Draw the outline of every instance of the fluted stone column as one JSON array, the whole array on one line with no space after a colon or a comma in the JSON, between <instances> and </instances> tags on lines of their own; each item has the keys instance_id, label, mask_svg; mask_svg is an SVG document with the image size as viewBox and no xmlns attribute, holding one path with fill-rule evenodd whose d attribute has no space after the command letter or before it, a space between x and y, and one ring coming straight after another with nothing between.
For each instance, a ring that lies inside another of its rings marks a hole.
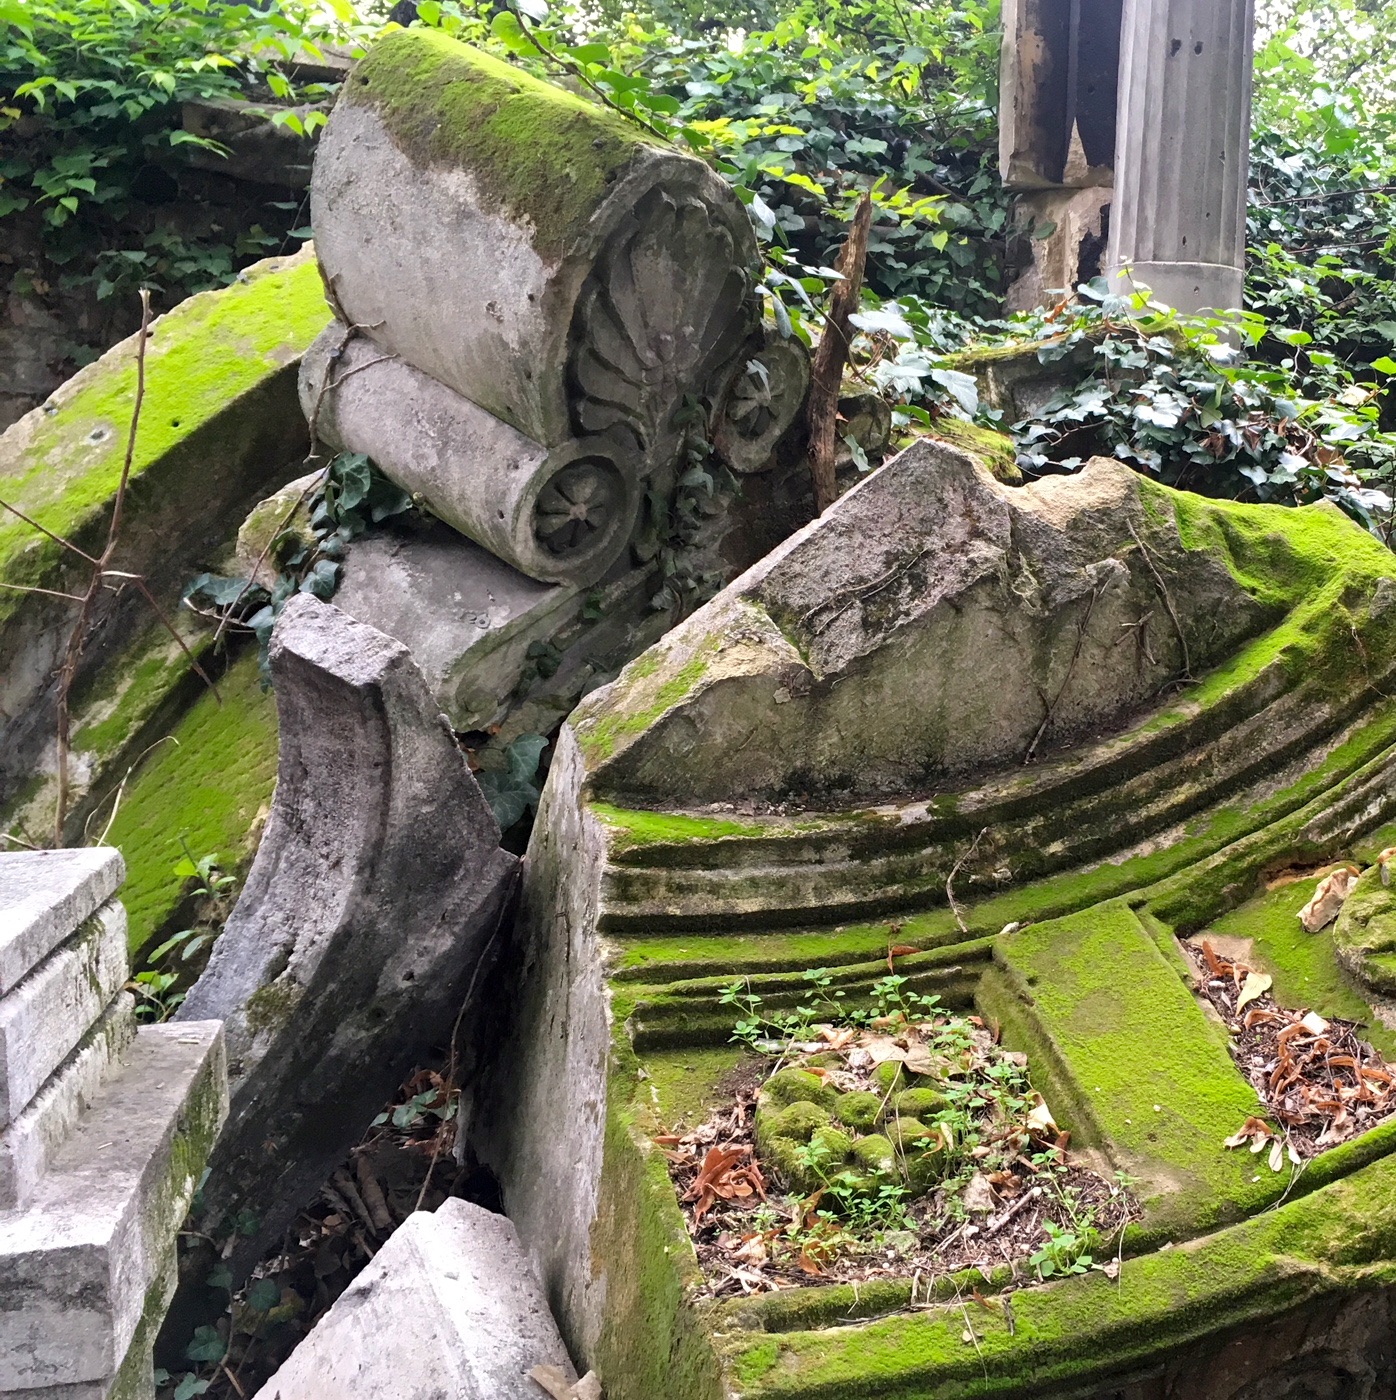
<instances>
[{"instance_id":1,"label":"fluted stone column","mask_svg":"<svg viewBox=\"0 0 1396 1400\"><path fill-rule=\"evenodd\" d=\"M1125 0L1119 85L1115 187L1107 265L1113 283L1125 291L1141 283L1151 288L1155 298L1180 310L1229 309L1241 306L1254 34L1254 0Z\"/></svg>"}]
</instances>

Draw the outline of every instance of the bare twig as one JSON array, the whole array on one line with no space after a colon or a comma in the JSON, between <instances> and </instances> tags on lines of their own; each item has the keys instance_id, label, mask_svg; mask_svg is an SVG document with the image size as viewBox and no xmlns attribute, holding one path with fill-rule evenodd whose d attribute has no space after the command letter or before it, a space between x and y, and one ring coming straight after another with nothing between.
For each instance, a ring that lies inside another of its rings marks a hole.
<instances>
[{"instance_id":1,"label":"bare twig","mask_svg":"<svg viewBox=\"0 0 1396 1400\"><path fill-rule=\"evenodd\" d=\"M1034 1186L1022 1196L1012 1203L999 1215L985 1225L984 1230L985 1238L993 1236L1025 1210L1029 1204L1043 1196L1041 1186Z\"/></svg>"},{"instance_id":2,"label":"bare twig","mask_svg":"<svg viewBox=\"0 0 1396 1400\"><path fill-rule=\"evenodd\" d=\"M489 940L476 964L452 1029L447 1072L444 1082L448 1106L451 1092L460 1093L456 1083L458 1040L460 1029L466 1010L470 1006L477 983L482 971L487 964L502 927L505 916L512 900L514 887L518 879L517 867L509 890L501 901L499 913ZM440 1154L442 1135L439 1127L431 1158L413 1210L421 1210Z\"/></svg>"},{"instance_id":3,"label":"bare twig","mask_svg":"<svg viewBox=\"0 0 1396 1400\"><path fill-rule=\"evenodd\" d=\"M1023 759L1024 767L1031 762L1040 743L1050 725L1056 709L1067 690L1083 647L1094 608L1103 590L1103 584L1098 584L1093 590L1086 612L1078 630L1077 640L1065 675L1055 697L1048 703L1043 695L1046 712Z\"/></svg>"},{"instance_id":4,"label":"bare twig","mask_svg":"<svg viewBox=\"0 0 1396 1400\"><path fill-rule=\"evenodd\" d=\"M1180 642L1183 662L1183 679L1192 680L1189 651L1185 634L1167 586L1150 552L1136 531L1133 523L1127 521L1127 529L1138 547L1156 582Z\"/></svg>"},{"instance_id":5,"label":"bare twig","mask_svg":"<svg viewBox=\"0 0 1396 1400\"><path fill-rule=\"evenodd\" d=\"M947 900L961 932L965 933L969 932L953 893L953 880L962 867L974 854L982 838L989 828L985 827L978 832L970 846L954 863L947 877L945 888Z\"/></svg>"},{"instance_id":6,"label":"bare twig","mask_svg":"<svg viewBox=\"0 0 1396 1400\"><path fill-rule=\"evenodd\" d=\"M864 193L855 210L847 238L835 264L842 277L831 290L825 325L813 362L807 412L810 468L814 486L816 510L821 513L836 500L835 451L839 394L851 344L850 317L858 309L862 285L872 213L871 195Z\"/></svg>"},{"instance_id":7,"label":"bare twig","mask_svg":"<svg viewBox=\"0 0 1396 1400\"><path fill-rule=\"evenodd\" d=\"M57 789L55 808L54 844L61 847L68 800L71 690L86 641L91 610L118 542L145 389L145 354L149 336L150 292L142 287L140 294L142 315L137 347L137 387L121 475L117 489L105 547L100 559L92 560L94 571L80 605L59 676L56 735Z\"/></svg>"},{"instance_id":8,"label":"bare twig","mask_svg":"<svg viewBox=\"0 0 1396 1400\"><path fill-rule=\"evenodd\" d=\"M97 559L68 540L49 529L10 503L0 500L0 507L8 511L64 548L79 556L86 561L94 565L98 563Z\"/></svg>"}]
</instances>

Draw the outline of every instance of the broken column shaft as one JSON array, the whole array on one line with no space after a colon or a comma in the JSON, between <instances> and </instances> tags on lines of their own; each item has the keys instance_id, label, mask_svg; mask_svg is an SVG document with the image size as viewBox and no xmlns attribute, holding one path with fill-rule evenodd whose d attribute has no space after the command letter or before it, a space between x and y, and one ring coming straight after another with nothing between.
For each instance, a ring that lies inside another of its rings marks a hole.
<instances>
[{"instance_id":1,"label":"broken column shaft","mask_svg":"<svg viewBox=\"0 0 1396 1400\"><path fill-rule=\"evenodd\" d=\"M1182 311L1238 308L1242 299L1255 0L1125 0L1122 36L1114 194L1107 265L1112 282L1123 291L1147 285L1156 299Z\"/></svg>"}]
</instances>

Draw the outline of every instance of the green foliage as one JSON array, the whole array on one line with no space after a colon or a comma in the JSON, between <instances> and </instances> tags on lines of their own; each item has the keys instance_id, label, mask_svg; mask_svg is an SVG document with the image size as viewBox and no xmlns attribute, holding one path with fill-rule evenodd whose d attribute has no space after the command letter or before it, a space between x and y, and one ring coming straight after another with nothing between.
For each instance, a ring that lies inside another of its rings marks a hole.
<instances>
[{"instance_id":1,"label":"green foliage","mask_svg":"<svg viewBox=\"0 0 1396 1400\"><path fill-rule=\"evenodd\" d=\"M1133 298L1111 296L1099 282L1081 289L1079 299L1062 311L1012 322L1011 336L1037 341L1037 358L1046 365L1084 354L1087 366L1031 419L1009 427L1021 445L1020 463L1031 470L1074 469L1095 451L1120 457L1172 485L1211 495L1295 504L1329 497L1377 532L1390 529L1390 486L1396 465L1396 438L1380 430L1377 383L1356 383L1335 358L1310 350L1311 387L1329 394L1308 399L1291 362L1277 367L1225 344L1220 322L1185 318ZM1282 335L1295 345L1308 344L1306 333L1275 328L1253 313L1241 325L1251 343Z\"/></svg>"},{"instance_id":2,"label":"green foliage","mask_svg":"<svg viewBox=\"0 0 1396 1400\"><path fill-rule=\"evenodd\" d=\"M182 1004L188 990L206 962L208 954L236 900L237 877L220 872L220 858L212 854L195 859L183 838L179 839L185 854L171 869L187 894L198 900L199 920L194 926L177 931L143 956L145 967L134 975L127 988L137 997L136 1016L145 1022L166 1022Z\"/></svg>"},{"instance_id":3,"label":"green foliage","mask_svg":"<svg viewBox=\"0 0 1396 1400\"><path fill-rule=\"evenodd\" d=\"M308 541L294 526L294 511L286 527L273 538L268 554L280 572L271 590L249 578L202 573L189 582L183 593L184 604L218 618L228 618L239 628L256 635L264 681L269 684L267 651L275 621L288 599L299 591L326 601L332 598L339 584L345 547L373 527L412 508L412 497L383 475L364 454L337 453L308 494L310 537Z\"/></svg>"},{"instance_id":4,"label":"green foliage","mask_svg":"<svg viewBox=\"0 0 1396 1400\"><path fill-rule=\"evenodd\" d=\"M345 43L365 31L346 0L324 7L294 0L264 7L207 0L151 0L140 4L109 0L9 0L0 9L0 230L8 242L21 228L37 235L49 280L60 273L68 286L91 283L102 300L143 284L177 297L227 282L239 267L298 238L297 202L266 205L264 220L233 230L191 231L187 219L164 220L152 228L151 211L174 196L189 147L223 154L223 146L183 128L183 103L238 98L274 102L323 103L333 89L317 84L293 88L294 57L321 57L321 43ZM322 109L298 116L287 108L274 119L306 134L325 121ZM15 287L23 294L37 289L33 277L21 271Z\"/></svg>"},{"instance_id":5,"label":"green foliage","mask_svg":"<svg viewBox=\"0 0 1396 1400\"><path fill-rule=\"evenodd\" d=\"M509 744L504 751L505 766L502 771L488 770L476 773L477 781L502 831L506 831L537 808L543 780L542 757L549 741L544 735L524 733Z\"/></svg>"}]
</instances>

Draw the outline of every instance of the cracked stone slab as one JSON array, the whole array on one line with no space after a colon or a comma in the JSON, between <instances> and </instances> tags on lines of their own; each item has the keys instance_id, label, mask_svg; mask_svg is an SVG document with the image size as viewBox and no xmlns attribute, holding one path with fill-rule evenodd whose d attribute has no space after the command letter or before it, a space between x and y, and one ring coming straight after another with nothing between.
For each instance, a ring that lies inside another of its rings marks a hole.
<instances>
[{"instance_id":1,"label":"cracked stone slab","mask_svg":"<svg viewBox=\"0 0 1396 1400\"><path fill-rule=\"evenodd\" d=\"M571 1381L576 1376L532 1267L509 1219L453 1197L433 1213L420 1212L410 1216L257 1395L256 1400L429 1400L539 1400L544 1391L527 1374L537 1366L555 1366Z\"/></svg>"},{"instance_id":2,"label":"cracked stone slab","mask_svg":"<svg viewBox=\"0 0 1396 1400\"><path fill-rule=\"evenodd\" d=\"M121 854L111 847L0 852L0 997L5 994L112 896L124 879L125 869Z\"/></svg>"},{"instance_id":3,"label":"cracked stone slab","mask_svg":"<svg viewBox=\"0 0 1396 1400\"><path fill-rule=\"evenodd\" d=\"M105 1382L119 1373L168 1261L171 1243L188 1209L210 1145L227 1110L222 1025L205 1022L142 1027L131 1051L76 1124L25 1210L0 1213L0 1393Z\"/></svg>"}]
</instances>

